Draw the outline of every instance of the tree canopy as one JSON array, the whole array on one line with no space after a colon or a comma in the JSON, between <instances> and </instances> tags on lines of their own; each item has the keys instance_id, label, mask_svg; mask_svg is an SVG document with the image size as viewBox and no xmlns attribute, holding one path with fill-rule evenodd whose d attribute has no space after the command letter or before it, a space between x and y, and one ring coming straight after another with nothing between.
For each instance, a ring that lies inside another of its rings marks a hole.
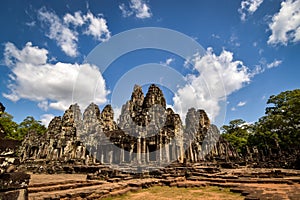
<instances>
[{"instance_id":1,"label":"tree canopy","mask_svg":"<svg viewBox=\"0 0 300 200\"><path fill-rule=\"evenodd\" d=\"M252 127L251 125L246 123L244 120L240 119L236 119L229 122L229 125L225 125L221 128L224 134L222 136L236 148L239 153L242 153L244 149L247 144L250 133Z\"/></svg>"},{"instance_id":2,"label":"tree canopy","mask_svg":"<svg viewBox=\"0 0 300 200\"><path fill-rule=\"evenodd\" d=\"M35 131L36 133L41 134L45 133L47 129L46 128L45 126L41 124L41 122L34 119L34 117L30 116L27 117L19 124L13 121L13 116L5 112L3 112L0 118L0 125L1 123L3 129L6 134L6 137L12 139L19 140L23 140L27 133L31 131Z\"/></svg>"},{"instance_id":3,"label":"tree canopy","mask_svg":"<svg viewBox=\"0 0 300 200\"><path fill-rule=\"evenodd\" d=\"M243 147L247 146L256 146L261 149L268 148L280 148L285 151L292 152L294 148L300 148L300 89L294 89L296 90L282 92L279 94L270 96L267 102L268 105L266 109L265 116L261 117L255 124L246 124L244 120L240 119L230 121L229 124L222 127L223 133L223 137L236 147L239 152L242 152Z\"/></svg>"}]
</instances>

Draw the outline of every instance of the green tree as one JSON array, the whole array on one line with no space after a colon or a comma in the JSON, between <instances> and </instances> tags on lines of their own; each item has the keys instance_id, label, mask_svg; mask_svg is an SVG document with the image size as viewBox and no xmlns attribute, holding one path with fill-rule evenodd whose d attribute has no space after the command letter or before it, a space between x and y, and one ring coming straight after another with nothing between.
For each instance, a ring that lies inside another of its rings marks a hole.
<instances>
[{"instance_id":1,"label":"green tree","mask_svg":"<svg viewBox=\"0 0 300 200\"><path fill-rule=\"evenodd\" d=\"M18 138L15 138L21 140L22 140L28 132L30 132L34 131L39 134L44 134L46 131L47 130L45 126L41 124L41 122L34 119L34 117L30 116L28 116L19 124L18 129Z\"/></svg>"},{"instance_id":2,"label":"green tree","mask_svg":"<svg viewBox=\"0 0 300 200\"><path fill-rule=\"evenodd\" d=\"M246 123L244 120L240 119L236 119L229 122L229 125L226 125L222 126L222 137L224 138L236 148L239 153L243 153L244 150L248 142L248 138L249 136L252 132L252 125Z\"/></svg>"},{"instance_id":3,"label":"green tree","mask_svg":"<svg viewBox=\"0 0 300 200\"><path fill-rule=\"evenodd\" d=\"M6 137L11 138L13 138L17 136L18 125L17 123L13 121L13 116L7 113L8 112L3 112L0 118L0 123L3 129L6 134Z\"/></svg>"},{"instance_id":4,"label":"green tree","mask_svg":"<svg viewBox=\"0 0 300 200\"><path fill-rule=\"evenodd\" d=\"M262 140L259 145L267 145L276 148L279 144L282 149L293 151L290 149L296 147L299 148L300 144L300 89L295 89L297 90L281 92L281 93L277 95L273 95L268 99L267 104L270 106L266 108L266 116L260 118L256 125L254 138L252 138L252 143L254 140L258 141Z\"/></svg>"},{"instance_id":5,"label":"green tree","mask_svg":"<svg viewBox=\"0 0 300 200\"><path fill-rule=\"evenodd\" d=\"M5 137L16 140L23 140L27 133L33 131L34 131L39 134L44 134L46 131L47 130L45 126L41 124L41 122L36 120L31 116L26 117L20 124L17 124L17 123L13 121L13 116L5 112L1 115L0 119L0 123L6 135Z\"/></svg>"}]
</instances>

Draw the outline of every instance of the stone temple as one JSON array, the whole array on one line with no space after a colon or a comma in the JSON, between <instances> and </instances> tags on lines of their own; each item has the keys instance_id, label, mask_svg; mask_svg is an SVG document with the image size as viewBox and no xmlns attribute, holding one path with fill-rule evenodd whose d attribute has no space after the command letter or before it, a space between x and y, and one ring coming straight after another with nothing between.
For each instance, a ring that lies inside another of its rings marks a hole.
<instances>
[{"instance_id":1,"label":"stone temple","mask_svg":"<svg viewBox=\"0 0 300 200\"><path fill-rule=\"evenodd\" d=\"M88 106L82 114L77 104L72 105L67 109L62 117L54 117L48 126L48 130L45 135L38 135L34 132L28 134L22 144L20 152L21 161L26 162L43 160L49 162L60 162L73 163L85 165L102 164L127 164L154 165L173 162L186 163L191 163L217 159L226 162L238 157L237 153L233 147L226 141L219 136L219 132L216 126L211 123L205 111L192 108L188 110L185 120L185 126L183 126L182 119L170 108L166 108L166 101L160 88L152 83L145 96L140 86L135 85L131 97L123 106L118 120L114 122L114 112L110 104L105 106L101 112L99 107L93 103Z\"/></svg>"}]
</instances>

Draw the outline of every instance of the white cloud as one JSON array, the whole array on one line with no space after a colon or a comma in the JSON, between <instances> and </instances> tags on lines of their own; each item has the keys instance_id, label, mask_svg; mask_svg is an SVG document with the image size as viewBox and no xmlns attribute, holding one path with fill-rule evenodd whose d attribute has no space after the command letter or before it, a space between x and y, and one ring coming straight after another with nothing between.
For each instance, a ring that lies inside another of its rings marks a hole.
<instances>
[{"instance_id":1,"label":"white cloud","mask_svg":"<svg viewBox=\"0 0 300 200\"><path fill-rule=\"evenodd\" d=\"M51 114L45 114L41 116L40 119L41 123L47 127L48 127L48 126L50 122L55 116Z\"/></svg>"},{"instance_id":2,"label":"white cloud","mask_svg":"<svg viewBox=\"0 0 300 200\"><path fill-rule=\"evenodd\" d=\"M167 58L165 62L160 62L160 64L168 66L173 62L176 60L173 58L168 58L168 60Z\"/></svg>"},{"instance_id":3,"label":"white cloud","mask_svg":"<svg viewBox=\"0 0 300 200\"><path fill-rule=\"evenodd\" d=\"M45 9L40 9L38 13L39 19L49 25L49 32L47 35L49 38L54 40L58 43L57 44L62 50L65 53L69 56L74 57L78 55L77 46L78 37L78 33L76 31L72 31L68 26L68 25L63 23L55 13L48 11Z\"/></svg>"},{"instance_id":4,"label":"white cloud","mask_svg":"<svg viewBox=\"0 0 300 200\"><path fill-rule=\"evenodd\" d=\"M130 11L124 3L119 5L119 9L121 10L123 17L128 17L132 15L133 13L133 11Z\"/></svg>"},{"instance_id":5,"label":"white cloud","mask_svg":"<svg viewBox=\"0 0 300 200\"><path fill-rule=\"evenodd\" d=\"M16 48L14 44L10 43L6 43L4 53L6 64L12 68L12 75L11 84L7 86L10 90L10 94L3 94L4 97L16 102L20 99L27 99L38 102L38 106L44 110L48 110L48 107L59 110L63 110L67 109L74 99L81 107L85 107L92 101L97 104L103 104L107 102L106 97L109 92L106 89L104 79L96 66L88 64L74 64L58 62L54 64L47 63L47 57L48 51L34 46L30 43L27 43L25 47L20 50ZM74 96L74 84L76 84L75 93L76 91L76 96Z\"/></svg>"},{"instance_id":6,"label":"white cloud","mask_svg":"<svg viewBox=\"0 0 300 200\"><path fill-rule=\"evenodd\" d=\"M201 108L207 112L211 119L213 119L220 113L220 102L225 100L226 96L242 88L244 84L250 82L250 74L247 67L243 63L242 61L233 61L233 53L225 50L218 56L214 54L212 48L208 48L206 54L202 57L196 55L191 60L194 65L194 70L198 71L200 75L191 74L186 77L188 84L178 90L173 98L174 104L174 109L184 118L187 111L190 107Z\"/></svg>"},{"instance_id":7,"label":"white cloud","mask_svg":"<svg viewBox=\"0 0 300 200\"><path fill-rule=\"evenodd\" d=\"M89 21L90 22L87 30L84 34L91 35L98 40L104 42L102 41L107 41L111 36L110 32L108 29L107 23L105 19L101 17L96 17L90 12L88 12L87 15L84 16L85 21Z\"/></svg>"},{"instance_id":8,"label":"white cloud","mask_svg":"<svg viewBox=\"0 0 300 200\"><path fill-rule=\"evenodd\" d=\"M265 70L273 68L278 66L283 62L280 60L275 59L273 62L269 63L268 64L265 58L261 58L258 65L255 66L254 70L252 70L251 77L255 76L255 75L263 73Z\"/></svg>"},{"instance_id":9,"label":"white cloud","mask_svg":"<svg viewBox=\"0 0 300 200\"><path fill-rule=\"evenodd\" d=\"M282 62L281 60L275 60L271 63L267 64L267 68L270 68L268 69L279 66Z\"/></svg>"},{"instance_id":10,"label":"white cloud","mask_svg":"<svg viewBox=\"0 0 300 200\"><path fill-rule=\"evenodd\" d=\"M47 100L43 101L42 101L37 104L39 108L45 111L47 111L49 107L49 104Z\"/></svg>"},{"instance_id":11,"label":"white cloud","mask_svg":"<svg viewBox=\"0 0 300 200\"><path fill-rule=\"evenodd\" d=\"M74 16L68 13L63 17L63 19L64 23L69 24L73 24L75 26L81 26L85 23L80 11L78 11L74 13Z\"/></svg>"},{"instance_id":12,"label":"white cloud","mask_svg":"<svg viewBox=\"0 0 300 200\"><path fill-rule=\"evenodd\" d=\"M166 65L170 65L173 61L174 63L174 59L172 58L170 58L166 60Z\"/></svg>"},{"instance_id":13,"label":"white cloud","mask_svg":"<svg viewBox=\"0 0 300 200\"><path fill-rule=\"evenodd\" d=\"M85 16L79 11L75 12L74 15L68 13L64 16L62 20L54 13L46 10L45 8L39 10L38 14L41 21L45 23L49 26L49 32L47 35L49 38L55 40L57 44L62 50L65 53L69 56L74 57L78 56L78 49L77 45L79 32L75 29L79 27L84 28L86 25L86 30L82 32L84 34L93 36L96 39L101 42L106 41L112 36L108 28L106 20L102 17L95 16L89 11ZM71 25L73 26L71 30Z\"/></svg>"},{"instance_id":14,"label":"white cloud","mask_svg":"<svg viewBox=\"0 0 300 200\"><path fill-rule=\"evenodd\" d=\"M5 45L4 59L5 57L5 64L9 66L15 64L15 62L20 62L20 61L24 63L30 63L36 65L45 64L47 60L47 56L48 52L46 49L40 49L37 47L33 47L31 42L26 43L26 44L23 50L21 51L18 50L15 46L15 45L9 42Z\"/></svg>"},{"instance_id":15,"label":"white cloud","mask_svg":"<svg viewBox=\"0 0 300 200\"><path fill-rule=\"evenodd\" d=\"M269 37L268 42L268 44L278 44L280 43L287 46L288 42L296 42L300 41L300 0L287 0L283 2L282 1L280 11L277 13L272 17L272 21L269 25L269 27L272 33Z\"/></svg>"},{"instance_id":16,"label":"white cloud","mask_svg":"<svg viewBox=\"0 0 300 200\"><path fill-rule=\"evenodd\" d=\"M127 17L132 15L135 14L135 18L136 17L141 19L148 18L152 17L152 14L149 6L142 0L130 0L129 7L129 9L125 4L121 4L120 3L119 8L122 12L123 17Z\"/></svg>"},{"instance_id":17,"label":"white cloud","mask_svg":"<svg viewBox=\"0 0 300 200\"><path fill-rule=\"evenodd\" d=\"M236 109L237 108L233 107L232 106L231 111L236 111Z\"/></svg>"},{"instance_id":18,"label":"white cloud","mask_svg":"<svg viewBox=\"0 0 300 200\"><path fill-rule=\"evenodd\" d=\"M37 24L36 23L35 21L33 21L25 23L28 27L33 27Z\"/></svg>"},{"instance_id":19,"label":"white cloud","mask_svg":"<svg viewBox=\"0 0 300 200\"><path fill-rule=\"evenodd\" d=\"M238 10L238 11L241 15L241 20L244 21L246 20L247 16L248 15L252 15L259 7L263 2L263 0L245 0L241 2L241 6Z\"/></svg>"},{"instance_id":20,"label":"white cloud","mask_svg":"<svg viewBox=\"0 0 300 200\"><path fill-rule=\"evenodd\" d=\"M247 102L245 101L240 101L237 105L237 107L241 107L245 106Z\"/></svg>"}]
</instances>

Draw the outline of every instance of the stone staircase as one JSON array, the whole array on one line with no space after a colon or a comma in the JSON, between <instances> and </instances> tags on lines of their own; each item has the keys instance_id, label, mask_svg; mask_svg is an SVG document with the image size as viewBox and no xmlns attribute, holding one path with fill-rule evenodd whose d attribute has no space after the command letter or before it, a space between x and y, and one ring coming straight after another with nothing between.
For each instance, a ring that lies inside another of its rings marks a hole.
<instances>
[{"instance_id":1,"label":"stone staircase","mask_svg":"<svg viewBox=\"0 0 300 200\"><path fill-rule=\"evenodd\" d=\"M73 181L55 182L51 182L47 184L33 184L29 186L29 200L56 199L94 199L107 197L119 195L124 194L130 191L136 191L143 188L147 188L155 185L159 185L160 181L157 179L142 179L140 180L130 180L117 182L99 181L90 180L86 181Z\"/></svg>"},{"instance_id":2,"label":"stone staircase","mask_svg":"<svg viewBox=\"0 0 300 200\"><path fill-rule=\"evenodd\" d=\"M288 199L295 200L300 199L300 171L295 170L271 169L255 169L251 168L227 169L222 169L212 165L206 165L180 166L171 166L154 171L142 174L129 174L113 171L110 176L107 170L103 172L108 176L87 175L88 179L74 180L70 178L64 181L60 180L41 183L29 184L29 199L35 200L44 199L98 199L106 197L110 197L124 194L130 191L137 191L144 188L148 188L154 186L181 187L187 188L196 187L216 186L222 188L229 188L231 192L239 193L244 196L246 200Z\"/></svg>"}]
</instances>

